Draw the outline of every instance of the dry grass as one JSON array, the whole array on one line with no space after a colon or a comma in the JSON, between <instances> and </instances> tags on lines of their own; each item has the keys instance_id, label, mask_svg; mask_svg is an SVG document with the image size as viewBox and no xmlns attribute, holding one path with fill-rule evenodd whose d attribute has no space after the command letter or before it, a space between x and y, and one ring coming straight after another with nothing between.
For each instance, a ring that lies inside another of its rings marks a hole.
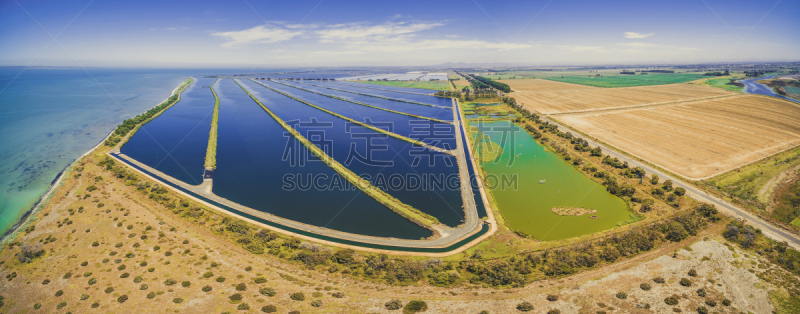
<instances>
[{"instance_id":1,"label":"dry grass","mask_svg":"<svg viewBox=\"0 0 800 314\"><path fill-rule=\"evenodd\" d=\"M738 96L682 103L673 105L617 111L610 111L559 116L559 120L616 147L685 177L696 180L716 175L722 172L742 166L800 144L800 106L781 100L760 96L742 95Z\"/></svg>"},{"instance_id":2,"label":"dry grass","mask_svg":"<svg viewBox=\"0 0 800 314\"><path fill-rule=\"evenodd\" d=\"M686 84L679 84L618 88L600 88L536 79L529 80L513 80L503 81L511 86L514 91L510 96L515 97L519 103L530 110L544 114L559 114L641 106L696 100L714 97L737 95L734 93L716 88Z\"/></svg>"}]
</instances>

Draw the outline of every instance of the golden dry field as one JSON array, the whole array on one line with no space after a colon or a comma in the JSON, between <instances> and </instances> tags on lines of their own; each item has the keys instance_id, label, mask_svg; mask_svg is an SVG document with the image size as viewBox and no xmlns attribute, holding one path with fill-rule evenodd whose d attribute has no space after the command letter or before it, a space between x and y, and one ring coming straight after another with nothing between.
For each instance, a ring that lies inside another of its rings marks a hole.
<instances>
[{"instance_id":1,"label":"golden dry field","mask_svg":"<svg viewBox=\"0 0 800 314\"><path fill-rule=\"evenodd\" d=\"M522 80L506 80L500 81L509 85L513 91L509 96L516 98L522 105L530 110L544 114L559 114L618 108L652 105L736 95L735 93L712 87L686 84L674 84L619 88L601 88L537 79L524 79Z\"/></svg>"},{"instance_id":2,"label":"golden dry field","mask_svg":"<svg viewBox=\"0 0 800 314\"><path fill-rule=\"evenodd\" d=\"M696 180L713 176L796 146L800 143L800 106L787 101L762 96L740 95L735 96L679 103L667 106L655 106L623 110L591 112L558 116L558 120L576 129L599 139L622 150L690 179ZM668 85L663 87L681 88L665 94L678 96L681 91L691 91L684 85ZM627 101L622 97L621 102Z\"/></svg>"}]
</instances>

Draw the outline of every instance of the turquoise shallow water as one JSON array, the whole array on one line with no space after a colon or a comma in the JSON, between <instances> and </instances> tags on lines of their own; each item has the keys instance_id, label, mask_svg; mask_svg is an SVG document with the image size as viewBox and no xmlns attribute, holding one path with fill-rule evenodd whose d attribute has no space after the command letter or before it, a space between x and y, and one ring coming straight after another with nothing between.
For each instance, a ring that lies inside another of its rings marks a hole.
<instances>
[{"instance_id":1,"label":"turquoise shallow water","mask_svg":"<svg viewBox=\"0 0 800 314\"><path fill-rule=\"evenodd\" d=\"M121 69L56 69L34 68L24 70L18 67L0 67L0 156L0 234L5 234L46 192L59 173L78 157L96 145L121 121L139 114L156 105L170 95L171 91L189 76L231 73L236 71L204 70Z\"/></svg>"}]
</instances>

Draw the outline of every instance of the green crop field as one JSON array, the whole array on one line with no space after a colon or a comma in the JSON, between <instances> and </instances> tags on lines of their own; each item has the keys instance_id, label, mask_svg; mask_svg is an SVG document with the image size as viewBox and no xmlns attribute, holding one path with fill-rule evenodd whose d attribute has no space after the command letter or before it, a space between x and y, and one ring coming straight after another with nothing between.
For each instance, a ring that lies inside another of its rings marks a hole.
<instances>
[{"instance_id":1,"label":"green crop field","mask_svg":"<svg viewBox=\"0 0 800 314\"><path fill-rule=\"evenodd\" d=\"M669 74L623 75L596 77L582 76L545 76L541 78L555 81L578 84L600 87L626 87L683 83L704 78L702 74L682 74Z\"/></svg>"},{"instance_id":2,"label":"green crop field","mask_svg":"<svg viewBox=\"0 0 800 314\"><path fill-rule=\"evenodd\" d=\"M732 91L741 91L745 88L729 84L728 84L733 77L729 76L725 76L727 77L711 78L703 81L704 84L710 86L724 89Z\"/></svg>"},{"instance_id":3,"label":"green crop field","mask_svg":"<svg viewBox=\"0 0 800 314\"><path fill-rule=\"evenodd\" d=\"M353 82L373 84L377 85L394 86L412 88L449 91L451 87L448 81L353 81Z\"/></svg>"},{"instance_id":4,"label":"green crop field","mask_svg":"<svg viewBox=\"0 0 800 314\"><path fill-rule=\"evenodd\" d=\"M562 82L586 85L598 87L626 87L683 83L700 79L707 78L703 73L651 73L642 75L639 71L634 75L623 75L618 73L623 70L619 69L581 70L568 70L540 71L542 70L524 71L517 71L486 73L477 73L480 75L495 80L539 78ZM633 71L636 69L627 69ZM596 77L599 73L600 77Z\"/></svg>"}]
</instances>

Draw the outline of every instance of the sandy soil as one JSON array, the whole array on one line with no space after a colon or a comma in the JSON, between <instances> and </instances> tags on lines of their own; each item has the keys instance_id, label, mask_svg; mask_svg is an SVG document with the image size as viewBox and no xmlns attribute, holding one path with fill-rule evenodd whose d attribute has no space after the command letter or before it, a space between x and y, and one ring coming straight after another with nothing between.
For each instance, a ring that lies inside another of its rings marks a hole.
<instances>
[{"instance_id":1,"label":"sandy soil","mask_svg":"<svg viewBox=\"0 0 800 314\"><path fill-rule=\"evenodd\" d=\"M697 180L719 174L793 147L800 144L800 107L786 101L758 96L742 95L715 99L682 103L669 106L559 116L557 119L566 124L616 147L692 180Z\"/></svg>"},{"instance_id":2,"label":"sandy soil","mask_svg":"<svg viewBox=\"0 0 800 314\"><path fill-rule=\"evenodd\" d=\"M705 286L710 298L733 300L732 308L717 306L721 312L734 312L733 308L760 313L771 311L766 291L775 288L757 278L750 270L767 262L740 252L735 253L716 241L702 241L692 246L692 251L680 251L675 259L670 253L702 237L718 234L719 228L707 229L683 243L670 243L656 250L598 269L559 279L538 281L519 289L495 289L467 284L451 288L432 287L422 283L407 287L395 287L313 269L269 255L254 255L205 227L203 218L194 221L176 216L168 209L140 195L133 187L111 178L109 173L88 162L78 178L71 172L62 187L56 188L53 199L36 217L35 230L21 235L16 241L31 244L39 243L46 253L30 263L20 263L15 256L19 248L7 248L0 252L1 276L17 275L9 280L0 280L0 294L5 298L0 312L30 312L38 302L42 312L177 312L194 313L247 312L236 308L242 303L249 303L250 312L257 312L266 304L276 305L280 314L290 311L337 313L393 313L382 307L385 302L396 298L405 302L416 299L426 300L430 313L476 313L482 310L498 313L516 312L515 306L524 300L533 303L537 313L557 307L563 313L593 313L600 310L598 303L635 313L636 303L649 303L656 310L668 309L662 299L674 293L684 295L678 307L688 311L704 300L691 292ZM638 290L637 285L654 276L663 276L668 282L648 292ZM689 268L695 268L699 274L691 288L680 287L677 282ZM259 288L275 288L277 294L272 297L260 295ZM288 297L294 292L304 292L306 301L293 301ZM243 302L233 302L227 298L237 292L243 294ZM630 296L625 300L617 299L614 294L623 290ZM560 295L560 300L553 302L545 300L548 294ZM323 307L311 307L311 300L323 300ZM246 284L246 291L236 291L235 286L240 283ZM344 292L344 298L333 298L333 292ZM174 285L164 285L169 278L178 282ZM129 298L121 303L117 298L126 294ZM99 188L89 193L86 188L93 185ZM265 283L255 283L258 277L266 279ZM153 299L146 297L151 292L157 293ZM225 277L224 283L216 281L219 276ZM201 291L208 284L212 291ZM208 278L202 275L207 272L214 273ZM174 298L182 298L183 302L175 303ZM181 286L184 281L191 283L188 287Z\"/></svg>"}]
</instances>

